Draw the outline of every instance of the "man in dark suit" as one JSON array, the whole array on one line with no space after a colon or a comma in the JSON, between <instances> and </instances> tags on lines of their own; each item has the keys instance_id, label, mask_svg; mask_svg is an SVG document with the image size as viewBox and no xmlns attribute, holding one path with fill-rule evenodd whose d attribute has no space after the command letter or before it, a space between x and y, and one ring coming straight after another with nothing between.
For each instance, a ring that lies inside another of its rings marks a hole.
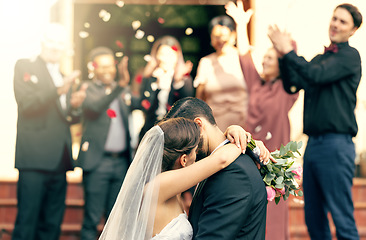
<instances>
[{"instance_id":1,"label":"man in dark suit","mask_svg":"<svg viewBox=\"0 0 366 240\"><path fill-rule=\"evenodd\" d=\"M62 222L65 208L66 183L66 171L74 169L71 150L71 140L70 125L78 121L81 111L80 107L85 97L85 89L72 93L70 87L78 72L64 78L58 69L65 43L66 32L62 25L54 23L48 26L42 41L42 48L41 53L36 59L21 59L15 64L14 81L14 88L15 96L18 107L17 137L16 142L15 166L19 171L19 176L17 188L18 211L12 238L14 240L58 240L60 233L60 226Z\"/></svg>"},{"instance_id":2,"label":"man in dark suit","mask_svg":"<svg viewBox=\"0 0 366 240\"><path fill-rule=\"evenodd\" d=\"M193 239L223 239L227 240L236 239L251 239L256 240L265 239L266 212L267 200L267 196L265 186L256 165L247 154L242 154L232 164L200 183L195 192L189 213L189 219L193 228ZM211 153L224 142L225 137L221 131L217 126L210 107L203 101L195 98L184 98L176 102L168 113L166 118L182 117L194 120L201 127L201 140L199 144L197 155L197 159L201 159Z\"/></svg>"},{"instance_id":3,"label":"man in dark suit","mask_svg":"<svg viewBox=\"0 0 366 240\"><path fill-rule=\"evenodd\" d=\"M127 57L123 58L119 66L121 78L119 81L114 81L117 73L113 51L105 47L99 47L94 49L90 53L90 62L89 67L94 76L93 80L89 84L86 98L83 104L83 133L80 152L78 160L80 166L83 170L83 178L85 205L84 212L84 219L82 227L81 236L81 240L95 240L97 235L97 225L99 224L104 212L105 220L111 211L131 161L130 141L128 117L129 115L129 108L125 101L128 94L124 91L130 80L127 68Z\"/></svg>"}]
</instances>

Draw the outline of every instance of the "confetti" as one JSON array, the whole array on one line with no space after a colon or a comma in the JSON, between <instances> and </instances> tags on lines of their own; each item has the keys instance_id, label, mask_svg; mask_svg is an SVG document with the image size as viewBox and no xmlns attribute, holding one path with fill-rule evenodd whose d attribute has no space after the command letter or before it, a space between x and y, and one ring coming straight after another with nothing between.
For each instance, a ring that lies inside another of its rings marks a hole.
<instances>
[{"instance_id":1,"label":"confetti","mask_svg":"<svg viewBox=\"0 0 366 240\"><path fill-rule=\"evenodd\" d=\"M124 55L123 52L116 52L115 55L117 57L122 57Z\"/></svg>"},{"instance_id":2,"label":"confetti","mask_svg":"<svg viewBox=\"0 0 366 240\"><path fill-rule=\"evenodd\" d=\"M104 9L103 9L99 12L99 16L104 22L108 22L110 20L111 16L111 14L107 11Z\"/></svg>"},{"instance_id":3,"label":"confetti","mask_svg":"<svg viewBox=\"0 0 366 240\"><path fill-rule=\"evenodd\" d=\"M149 42L154 42L155 38L153 37L155 36L149 35L148 34L147 39Z\"/></svg>"},{"instance_id":4,"label":"confetti","mask_svg":"<svg viewBox=\"0 0 366 240\"><path fill-rule=\"evenodd\" d=\"M144 99L141 103L142 107L146 109L147 111L151 106L151 104L148 100Z\"/></svg>"},{"instance_id":5,"label":"confetti","mask_svg":"<svg viewBox=\"0 0 366 240\"><path fill-rule=\"evenodd\" d=\"M85 28L90 28L90 23L89 22L85 22L84 25Z\"/></svg>"},{"instance_id":6,"label":"confetti","mask_svg":"<svg viewBox=\"0 0 366 240\"><path fill-rule=\"evenodd\" d=\"M80 38L84 39L88 37L89 35L89 33L85 31L80 31L79 34Z\"/></svg>"},{"instance_id":7,"label":"confetti","mask_svg":"<svg viewBox=\"0 0 366 240\"><path fill-rule=\"evenodd\" d=\"M187 35L191 35L193 33L193 29L191 28L187 28L185 31L186 36Z\"/></svg>"},{"instance_id":8,"label":"confetti","mask_svg":"<svg viewBox=\"0 0 366 240\"><path fill-rule=\"evenodd\" d=\"M132 22L132 26L133 30L137 30L141 25L141 22L137 20Z\"/></svg>"},{"instance_id":9,"label":"confetti","mask_svg":"<svg viewBox=\"0 0 366 240\"><path fill-rule=\"evenodd\" d=\"M139 74L135 77L135 81L139 84L143 83L142 82L143 77L141 76L143 75Z\"/></svg>"},{"instance_id":10,"label":"confetti","mask_svg":"<svg viewBox=\"0 0 366 240\"><path fill-rule=\"evenodd\" d=\"M267 136L266 134L265 140L269 140L273 137L272 136L271 132L267 132Z\"/></svg>"},{"instance_id":11,"label":"confetti","mask_svg":"<svg viewBox=\"0 0 366 240\"><path fill-rule=\"evenodd\" d=\"M84 153L85 152L88 150L89 146L89 141L88 143L87 141L83 143L81 149Z\"/></svg>"},{"instance_id":12,"label":"confetti","mask_svg":"<svg viewBox=\"0 0 366 240\"><path fill-rule=\"evenodd\" d=\"M111 118L116 118L116 112L112 109L107 109L106 114L107 112L107 115Z\"/></svg>"},{"instance_id":13,"label":"confetti","mask_svg":"<svg viewBox=\"0 0 366 240\"><path fill-rule=\"evenodd\" d=\"M160 24L164 24L165 22L165 21L161 16L160 18L159 16L158 21Z\"/></svg>"},{"instance_id":14,"label":"confetti","mask_svg":"<svg viewBox=\"0 0 366 240\"><path fill-rule=\"evenodd\" d=\"M31 79L31 75L28 73L24 73L23 79L26 83L27 82Z\"/></svg>"},{"instance_id":15,"label":"confetti","mask_svg":"<svg viewBox=\"0 0 366 240\"><path fill-rule=\"evenodd\" d=\"M38 80L37 76L33 75L30 77L30 80L35 84L39 83L38 82Z\"/></svg>"},{"instance_id":16,"label":"confetti","mask_svg":"<svg viewBox=\"0 0 366 240\"><path fill-rule=\"evenodd\" d=\"M145 61L148 62L153 58L149 55L145 55L144 58Z\"/></svg>"},{"instance_id":17,"label":"confetti","mask_svg":"<svg viewBox=\"0 0 366 240\"><path fill-rule=\"evenodd\" d=\"M145 33L145 32L141 30L137 30L135 36L137 39L142 39L144 37Z\"/></svg>"},{"instance_id":18,"label":"confetti","mask_svg":"<svg viewBox=\"0 0 366 240\"><path fill-rule=\"evenodd\" d=\"M117 6L121 8L125 5L124 1L120 0L117 0L116 3Z\"/></svg>"},{"instance_id":19,"label":"confetti","mask_svg":"<svg viewBox=\"0 0 366 240\"><path fill-rule=\"evenodd\" d=\"M177 52L178 51L178 47L175 45L174 45L170 48L173 48L171 49Z\"/></svg>"},{"instance_id":20,"label":"confetti","mask_svg":"<svg viewBox=\"0 0 366 240\"><path fill-rule=\"evenodd\" d=\"M115 40L117 41L115 42L118 47L120 48L124 48L124 47L123 43L119 40Z\"/></svg>"}]
</instances>

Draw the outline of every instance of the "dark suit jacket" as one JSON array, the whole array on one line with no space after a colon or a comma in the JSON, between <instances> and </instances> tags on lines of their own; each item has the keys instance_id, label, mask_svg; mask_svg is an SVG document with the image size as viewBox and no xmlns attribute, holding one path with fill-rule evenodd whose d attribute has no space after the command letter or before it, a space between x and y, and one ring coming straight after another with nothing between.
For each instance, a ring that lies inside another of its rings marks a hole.
<instances>
[{"instance_id":1,"label":"dark suit jacket","mask_svg":"<svg viewBox=\"0 0 366 240\"><path fill-rule=\"evenodd\" d=\"M66 170L72 169L71 140L70 125L77 122L80 118L71 110L69 102L70 92L67 97L67 110L62 109L57 92L57 88L55 86L44 61L39 57L32 60L24 59L18 60L15 66L14 79L14 88L15 96L18 107L17 137L16 142L15 167L21 170L39 170L52 171L60 169L63 154L66 146L68 150L68 154L65 160Z\"/></svg>"},{"instance_id":2,"label":"dark suit jacket","mask_svg":"<svg viewBox=\"0 0 366 240\"><path fill-rule=\"evenodd\" d=\"M144 113L145 119L145 123L141 130L140 135L140 140L148 130L155 125L155 123L159 120L156 111L158 109L159 105L158 93L160 92L160 89L153 89L152 84L156 83L157 79L158 78L152 77L148 78L143 78L143 80L140 88L140 92L141 100L140 104L137 108L141 109ZM194 91L192 81L193 80L189 77L184 80L185 81L184 86L178 89L174 89L173 84L174 78L171 85L171 89L169 93L168 100L166 107L166 110L169 111L173 104L178 100L187 97L191 97L194 95Z\"/></svg>"},{"instance_id":3,"label":"dark suit jacket","mask_svg":"<svg viewBox=\"0 0 366 240\"><path fill-rule=\"evenodd\" d=\"M247 155L240 155L233 163L226 168L218 172L199 184L195 193L189 212L189 219L193 228L193 239L228 240L234 239L257 240L265 239L267 195L264 183L256 166L251 158Z\"/></svg>"},{"instance_id":4,"label":"dark suit jacket","mask_svg":"<svg viewBox=\"0 0 366 240\"><path fill-rule=\"evenodd\" d=\"M111 119L106 112L110 104L114 99L119 98L120 112L116 114L121 114L126 132L126 137L125 139L130 162L131 160L130 138L128 126L129 107L125 103L123 97L123 88L118 86L108 95L106 94L104 85L99 82L90 82L87 91L87 95L83 105L83 133L78 160L78 165L85 171L90 171L96 168L102 160L104 152L104 148L107 138ZM88 147L83 149L83 145L87 142Z\"/></svg>"}]
</instances>

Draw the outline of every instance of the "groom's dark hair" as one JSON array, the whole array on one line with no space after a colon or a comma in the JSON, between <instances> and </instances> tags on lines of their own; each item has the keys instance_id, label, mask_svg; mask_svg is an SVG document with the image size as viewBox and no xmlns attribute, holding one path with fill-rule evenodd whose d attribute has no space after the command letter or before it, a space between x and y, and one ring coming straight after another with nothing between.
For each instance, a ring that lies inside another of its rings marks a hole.
<instances>
[{"instance_id":1,"label":"groom's dark hair","mask_svg":"<svg viewBox=\"0 0 366 240\"><path fill-rule=\"evenodd\" d=\"M164 118L165 120L167 119L181 117L188 119L194 120L197 117L203 117L207 120L208 120L210 124L215 125L216 125L216 122L213 116L212 109L202 100L195 98L191 97L187 97L179 100L174 103L172 107L167 114L166 114Z\"/></svg>"}]
</instances>

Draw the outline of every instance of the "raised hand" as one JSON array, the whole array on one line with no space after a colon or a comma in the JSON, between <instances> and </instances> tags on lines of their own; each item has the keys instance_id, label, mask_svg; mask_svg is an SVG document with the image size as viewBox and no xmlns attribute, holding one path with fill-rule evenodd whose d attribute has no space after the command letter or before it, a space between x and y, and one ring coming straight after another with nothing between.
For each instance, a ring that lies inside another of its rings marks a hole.
<instances>
[{"instance_id":1,"label":"raised hand","mask_svg":"<svg viewBox=\"0 0 366 240\"><path fill-rule=\"evenodd\" d=\"M58 95L66 94L69 90L71 86L79 76L80 76L81 72L80 70L75 70L70 74L66 76L63 78L64 82L63 86L62 86L58 88L57 87L57 91Z\"/></svg>"},{"instance_id":2,"label":"raised hand","mask_svg":"<svg viewBox=\"0 0 366 240\"><path fill-rule=\"evenodd\" d=\"M253 10L249 9L245 12L242 0L238 0L236 6L234 2L230 1L225 5L226 13L233 18L236 23L237 39L237 45L240 56L245 54L250 50L250 46L248 37L247 26L253 14Z\"/></svg>"},{"instance_id":3,"label":"raised hand","mask_svg":"<svg viewBox=\"0 0 366 240\"><path fill-rule=\"evenodd\" d=\"M123 57L121 61L118 65L118 70L120 74L120 78L118 82L119 86L124 87L125 87L129 84L130 80L130 75L128 69L128 57L126 56L124 57Z\"/></svg>"},{"instance_id":4,"label":"raised hand","mask_svg":"<svg viewBox=\"0 0 366 240\"><path fill-rule=\"evenodd\" d=\"M230 1L225 5L226 13L227 14L232 17L237 24L242 24L247 25L249 22L253 13L253 10L251 9L247 9L249 10L245 11L244 8L242 0L238 0L236 6L234 2Z\"/></svg>"},{"instance_id":5,"label":"raised hand","mask_svg":"<svg viewBox=\"0 0 366 240\"><path fill-rule=\"evenodd\" d=\"M71 94L70 105L71 103L72 108L79 108L81 106L85 99L86 95L86 89L88 88L88 84L87 83L83 83L80 89L77 91Z\"/></svg>"},{"instance_id":6,"label":"raised hand","mask_svg":"<svg viewBox=\"0 0 366 240\"><path fill-rule=\"evenodd\" d=\"M272 26L269 26L268 32L268 36L277 52L280 58L281 57L294 49L294 46L293 41L289 33L285 31L281 31L276 24Z\"/></svg>"}]
</instances>

